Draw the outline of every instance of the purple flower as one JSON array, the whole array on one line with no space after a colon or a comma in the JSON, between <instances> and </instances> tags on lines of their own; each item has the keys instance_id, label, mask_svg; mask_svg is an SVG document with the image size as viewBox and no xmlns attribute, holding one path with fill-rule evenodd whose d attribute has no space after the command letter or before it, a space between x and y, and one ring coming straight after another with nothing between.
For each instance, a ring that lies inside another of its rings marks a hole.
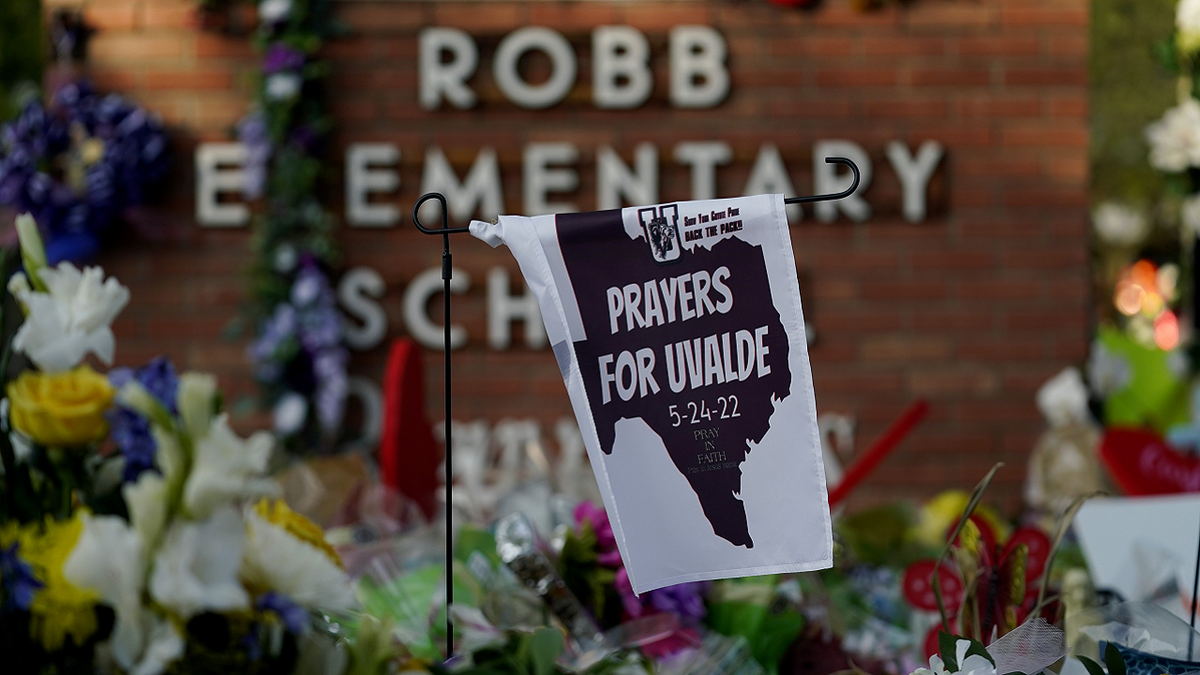
<instances>
[{"instance_id":1,"label":"purple flower","mask_svg":"<svg viewBox=\"0 0 1200 675\"><path fill-rule=\"evenodd\" d=\"M277 613L288 631L295 635L303 633L309 624L309 616L307 611L284 595L273 591L270 591L261 595L256 603L256 609Z\"/></svg>"},{"instance_id":2,"label":"purple flower","mask_svg":"<svg viewBox=\"0 0 1200 675\"><path fill-rule=\"evenodd\" d=\"M42 583L36 578L30 565L19 557L18 552L19 544L15 543L6 550L0 548L0 585L3 591L3 604L0 608L5 611L18 610L28 610L37 590L43 587Z\"/></svg>"},{"instance_id":3,"label":"purple flower","mask_svg":"<svg viewBox=\"0 0 1200 675\"><path fill-rule=\"evenodd\" d=\"M243 117L237 124L238 139L246 147L248 155L244 167L243 194L248 199L257 199L263 195L266 183L267 165L272 153L272 147L265 117L260 110L256 110Z\"/></svg>"},{"instance_id":4,"label":"purple flower","mask_svg":"<svg viewBox=\"0 0 1200 675\"><path fill-rule=\"evenodd\" d=\"M317 414L320 425L325 432L332 433L340 427L343 415L347 390L346 365L349 353L341 347L319 351L313 358L313 370L317 384L315 394Z\"/></svg>"},{"instance_id":5,"label":"purple flower","mask_svg":"<svg viewBox=\"0 0 1200 675\"><path fill-rule=\"evenodd\" d=\"M684 619L699 621L707 614L703 598L707 589L707 584L703 582L690 582L654 590L647 593L649 604L655 609L661 612L672 613Z\"/></svg>"},{"instance_id":6,"label":"purple flower","mask_svg":"<svg viewBox=\"0 0 1200 675\"><path fill-rule=\"evenodd\" d=\"M275 42L268 47L263 62L263 72L268 75L286 71L293 71L298 70L305 64L305 54L301 51L293 48L281 42Z\"/></svg>"},{"instance_id":7,"label":"purple flower","mask_svg":"<svg viewBox=\"0 0 1200 675\"><path fill-rule=\"evenodd\" d=\"M145 365L135 370L127 368L114 368L109 374L109 378L114 387L120 388L131 380L136 380L152 394L171 414L177 414L176 400L179 380L174 367L170 360L164 356L158 356Z\"/></svg>"},{"instance_id":8,"label":"purple flower","mask_svg":"<svg viewBox=\"0 0 1200 675\"><path fill-rule=\"evenodd\" d=\"M613 531L605 510L589 501L583 501L575 508L574 515L577 525L588 522L591 526L597 540L597 546L598 560L601 565L612 567L621 566L622 562Z\"/></svg>"},{"instance_id":9,"label":"purple flower","mask_svg":"<svg viewBox=\"0 0 1200 675\"><path fill-rule=\"evenodd\" d=\"M149 420L128 409L118 408L108 414L112 437L125 459L123 481L134 482L142 472L154 468L157 446L151 433ZM116 368L109 372L109 380L115 388L120 388L130 381L136 380L172 414L177 414L176 398L178 379L172 363L166 357L160 356L152 360L149 364L135 370L127 368Z\"/></svg>"}]
</instances>

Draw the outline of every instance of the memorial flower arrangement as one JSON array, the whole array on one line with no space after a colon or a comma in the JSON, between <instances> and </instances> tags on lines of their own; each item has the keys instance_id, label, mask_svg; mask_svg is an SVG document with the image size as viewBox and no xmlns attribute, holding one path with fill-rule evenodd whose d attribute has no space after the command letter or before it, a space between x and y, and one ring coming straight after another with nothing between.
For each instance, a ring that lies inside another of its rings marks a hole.
<instances>
[{"instance_id":1,"label":"memorial flower arrangement","mask_svg":"<svg viewBox=\"0 0 1200 675\"><path fill-rule=\"evenodd\" d=\"M47 106L37 99L29 102L17 118L0 129L0 203L22 212L31 212L46 233L46 252L51 263L66 260L77 262L92 259L117 222L143 203L167 171L169 154L163 125L156 116L115 94L101 95L83 80L66 84L53 93Z\"/></svg>"},{"instance_id":2,"label":"memorial flower arrangement","mask_svg":"<svg viewBox=\"0 0 1200 675\"><path fill-rule=\"evenodd\" d=\"M340 430L346 392L347 351L342 338L342 318L337 311L329 276L340 255L332 235L333 217L314 197L321 170L322 144L331 124L324 111L322 81L328 67L315 56L334 25L325 0L264 0L257 5L258 25L255 41L262 55L261 76L253 109L238 125L238 137L248 150L243 190L248 199L263 199L263 209L255 220L254 316L259 332L248 353L267 401L274 411L275 430L292 449L331 448Z\"/></svg>"},{"instance_id":3,"label":"memorial flower arrangement","mask_svg":"<svg viewBox=\"0 0 1200 675\"><path fill-rule=\"evenodd\" d=\"M170 362L160 358L141 368L97 373L91 363L112 364L116 345L110 324L129 301L129 290L96 266L80 270L67 261L50 267L32 217L18 218L23 268L7 285L26 317L0 358L0 373L17 353L32 365L6 383L0 418L0 644L8 647L6 660L21 672L114 672L144 675L164 673L290 673L298 663L331 663L324 673L375 674L395 655L386 626L361 618L357 642L339 647L329 616L344 616L358 604L354 584L321 529L276 498L279 486L263 474L275 442L267 431L242 438L232 430L214 377L201 373L176 373Z\"/></svg>"}]
</instances>

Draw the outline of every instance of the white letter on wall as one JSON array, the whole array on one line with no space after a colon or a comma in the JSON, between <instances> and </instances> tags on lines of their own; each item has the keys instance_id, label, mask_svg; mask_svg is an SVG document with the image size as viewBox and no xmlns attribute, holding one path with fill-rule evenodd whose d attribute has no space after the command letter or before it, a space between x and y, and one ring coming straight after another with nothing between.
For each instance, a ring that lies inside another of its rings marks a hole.
<instances>
[{"instance_id":1,"label":"white letter on wall","mask_svg":"<svg viewBox=\"0 0 1200 675\"><path fill-rule=\"evenodd\" d=\"M456 108L463 109L469 108L476 103L476 95L465 83L474 72L478 62L478 53L474 42L466 32L456 28L433 27L422 29L419 39L419 66L420 74L419 97L422 108L432 111L438 107L443 96ZM442 62L443 52L449 52L452 57L450 61Z\"/></svg>"},{"instance_id":2,"label":"white letter on wall","mask_svg":"<svg viewBox=\"0 0 1200 675\"><path fill-rule=\"evenodd\" d=\"M650 95L653 81L648 64L650 51L648 42L641 32L629 26L600 26L593 31L593 96L596 107L610 109L631 109L642 105Z\"/></svg>"},{"instance_id":3,"label":"white letter on wall","mask_svg":"<svg viewBox=\"0 0 1200 675\"><path fill-rule=\"evenodd\" d=\"M433 323L429 318L426 309L429 299L443 290L443 281L441 275L441 267L427 269L415 277L405 290L402 300L402 312L407 329L413 338L429 349L443 350L443 327ZM462 293L470 288L469 274L455 267L452 271L451 292ZM451 349L458 349L466 344L468 337L466 329L458 325L451 325Z\"/></svg>"},{"instance_id":4,"label":"white letter on wall","mask_svg":"<svg viewBox=\"0 0 1200 675\"><path fill-rule=\"evenodd\" d=\"M451 218L460 221L467 221L478 208L481 219L488 220L503 212L504 208L497 156L494 149L486 147L480 150L465 180L461 183L439 146L427 148L422 183L422 193L441 192L446 196Z\"/></svg>"},{"instance_id":5,"label":"white letter on wall","mask_svg":"<svg viewBox=\"0 0 1200 675\"><path fill-rule=\"evenodd\" d=\"M697 200L715 199L715 169L717 165L729 163L732 159L732 151L728 143L717 141L709 142L682 142L674 147L674 158L677 163L691 165L691 199Z\"/></svg>"},{"instance_id":6,"label":"white letter on wall","mask_svg":"<svg viewBox=\"0 0 1200 675\"><path fill-rule=\"evenodd\" d=\"M248 156L247 148L239 143L202 143L197 148L195 156L196 179L195 216L200 226L217 227L240 227L248 223L250 216L249 208L244 203L219 203L219 194L223 192L242 192L244 180L242 168Z\"/></svg>"},{"instance_id":7,"label":"white letter on wall","mask_svg":"<svg viewBox=\"0 0 1200 675\"><path fill-rule=\"evenodd\" d=\"M377 451L382 432L383 406L383 397L379 385L363 377L353 376L347 379L346 398L357 397L362 403L362 422L359 436L347 444L356 451L373 453Z\"/></svg>"},{"instance_id":8,"label":"white letter on wall","mask_svg":"<svg viewBox=\"0 0 1200 675\"><path fill-rule=\"evenodd\" d=\"M671 102L677 107L690 108L706 108L715 106L723 100L729 92L730 78L725 66L726 44L720 33L708 26L678 26L671 30L670 43Z\"/></svg>"},{"instance_id":9,"label":"white letter on wall","mask_svg":"<svg viewBox=\"0 0 1200 675\"><path fill-rule=\"evenodd\" d=\"M564 164L578 161L578 151L576 146L570 143L531 143L525 146L523 153L523 184L525 211L528 216L578 211L576 205L570 202L551 202L545 201L549 192L570 192L578 187L578 175L575 170L566 168L550 168L550 164Z\"/></svg>"},{"instance_id":10,"label":"white letter on wall","mask_svg":"<svg viewBox=\"0 0 1200 675\"><path fill-rule=\"evenodd\" d=\"M510 295L509 274L504 267L493 267L488 273L488 342L492 349L497 350L507 349L511 343L511 334L510 325L512 320L523 320L525 324L525 344L532 349L542 348L546 343L546 335L536 296L527 289L524 295Z\"/></svg>"},{"instance_id":11,"label":"white letter on wall","mask_svg":"<svg viewBox=\"0 0 1200 675\"><path fill-rule=\"evenodd\" d=\"M743 193L747 196L762 194L783 194L787 197L795 196L796 192L778 149L774 144L764 144L760 148ZM799 205L794 204L786 207L786 211L790 220L802 220L802 212Z\"/></svg>"},{"instance_id":12,"label":"white letter on wall","mask_svg":"<svg viewBox=\"0 0 1200 675\"><path fill-rule=\"evenodd\" d=\"M499 44L494 59L494 77L498 86L512 102L522 107L534 109L546 108L559 102L570 91L576 76L576 60L570 45L562 35L550 29L541 27L525 27L510 33ZM541 85L529 85L518 72L518 63L524 53L533 50L541 50L550 58L552 70L550 77Z\"/></svg>"},{"instance_id":13,"label":"white letter on wall","mask_svg":"<svg viewBox=\"0 0 1200 675\"><path fill-rule=\"evenodd\" d=\"M597 206L599 210L619 208L622 206L622 196L626 197L630 205L640 205L653 204L658 201L658 155L656 147L649 143L643 143L638 145L635 151L636 172L631 171L624 163L618 154L609 146L601 146L597 156Z\"/></svg>"},{"instance_id":14,"label":"white letter on wall","mask_svg":"<svg viewBox=\"0 0 1200 675\"><path fill-rule=\"evenodd\" d=\"M899 141L893 141L887 145L887 156L897 174L902 186L903 194L903 215L910 222L922 222L926 215L926 192L928 183L943 155L943 148L939 142L930 140L922 144L914 159L905 144Z\"/></svg>"},{"instance_id":15,"label":"white letter on wall","mask_svg":"<svg viewBox=\"0 0 1200 675\"><path fill-rule=\"evenodd\" d=\"M390 169L371 169L371 165L395 166L401 154L395 145L384 143L349 144L346 151L346 218L349 225L359 227L389 227L401 221L401 213L393 204L373 204L369 202L369 194L373 192L393 192L400 186L399 173Z\"/></svg>"},{"instance_id":16,"label":"white letter on wall","mask_svg":"<svg viewBox=\"0 0 1200 675\"><path fill-rule=\"evenodd\" d=\"M871 208L862 196L863 192L869 187L872 177L872 164L870 158L862 147L850 141L840 140L831 140L815 142L813 150L814 188L815 194L825 194L841 192L849 188L853 181L853 176L847 167L842 174L842 165L825 162L827 157L844 157L854 162L860 170L860 185L854 194L840 200L823 202L818 202L814 206L817 217L823 222L831 222L836 220L839 209L856 222L862 222L871 216Z\"/></svg>"},{"instance_id":17,"label":"white letter on wall","mask_svg":"<svg viewBox=\"0 0 1200 675\"><path fill-rule=\"evenodd\" d=\"M346 313L362 322L361 328L350 322L344 322L343 332L347 346L357 350L365 350L373 348L382 342L387 332L387 317L382 307L375 299L383 296L386 290L386 283L377 271L368 267L355 267L344 274L338 285L338 298Z\"/></svg>"}]
</instances>

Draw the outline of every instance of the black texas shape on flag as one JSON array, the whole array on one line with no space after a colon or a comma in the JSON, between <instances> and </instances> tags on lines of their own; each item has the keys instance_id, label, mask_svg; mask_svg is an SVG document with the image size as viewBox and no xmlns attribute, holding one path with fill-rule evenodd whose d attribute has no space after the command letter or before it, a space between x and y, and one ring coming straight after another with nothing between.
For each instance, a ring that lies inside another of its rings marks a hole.
<instances>
[{"instance_id":1,"label":"black texas shape on flag","mask_svg":"<svg viewBox=\"0 0 1200 675\"><path fill-rule=\"evenodd\" d=\"M646 240L626 237L620 210L557 215L559 245L575 292L587 339L574 343L603 452L612 453L617 420L641 418L662 440L675 466L692 487L715 534L737 546L753 547L741 499L741 466L752 446L768 432L775 402L789 395L788 342L778 314L771 301L763 248L732 237L716 242L709 251L698 246L674 256L654 256ZM634 366L622 368L618 354L630 352ZM648 348L653 365L636 355ZM659 263L656 257L674 257L669 263ZM612 355L602 372L601 357Z\"/></svg>"}]
</instances>

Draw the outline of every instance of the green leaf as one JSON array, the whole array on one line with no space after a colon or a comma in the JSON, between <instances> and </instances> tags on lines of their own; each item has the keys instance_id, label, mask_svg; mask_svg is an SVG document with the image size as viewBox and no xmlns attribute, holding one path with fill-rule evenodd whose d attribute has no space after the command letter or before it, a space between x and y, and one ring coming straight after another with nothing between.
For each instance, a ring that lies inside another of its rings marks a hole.
<instances>
[{"instance_id":1,"label":"green leaf","mask_svg":"<svg viewBox=\"0 0 1200 675\"><path fill-rule=\"evenodd\" d=\"M956 645L958 637L943 630L939 630L938 639L939 651L946 669L949 672L957 672L959 668L956 657Z\"/></svg>"},{"instance_id":2,"label":"green leaf","mask_svg":"<svg viewBox=\"0 0 1200 675\"><path fill-rule=\"evenodd\" d=\"M1105 661L1108 668L1109 675L1126 675L1126 664L1118 648L1111 642L1107 642L1105 650Z\"/></svg>"},{"instance_id":3,"label":"green leaf","mask_svg":"<svg viewBox=\"0 0 1200 675\"><path fill-rule=\"evenodd\" d=\"M1085 656L1079 656L1078 658L1083 664L1090 675L1105 675L1103 668L1095 661Z\"/></svg>"},{"instance_id":4,"label":"green leaf","mask_svg":"<svg viewBox=\"0 0 1200 675\"><path fill-rule=\"evenodd\" d=\"M1084 503L1093 497L1105 495L1104 491L1098 491L1076 497L1072 502L1060 515L1055 534L1045 565L1041 587L1039 591L1038 600L1030 616L1039 616L1046 602L1046 595L1051 575L1052 565L1067 531L1072 523L1075 516Z\"/></svg>"},{"instance_id":5,"label":"green leaf","mask_svg":"<svg viewBox=\"0 0 1200 675\"><path fill-rule=\"evenodd\" d=\"M543 627L536 630L529 641L530 659L532 663L532 675L552 675L555 671L555 662L563 647L563 634L557 628Z\"/></svg>"},{"instance_id":6,"label":"green leaf","mask_svg":"<svg viewBox=\"0 0 1200 675\"><path fill-rule=\"evenodd\" d=\"M949 553L952 545L958 538L963 528L970 518L995 474L1000 467L1004 466L1004 462L997 462L973 490L970 495L966 506L959 520L936 562L932 576L932 584L943 628L949 626L949 620L944 604L938 572L943 561Z\"/></svg>"},{"instance_id":7,"label":"green leaf","mask_svg":"<svg viewBox=\"0 0 1200 675\"><path fill-rule=\"evenodd\" d=\"M994 668L995 664L994 659L981 642L975 640L968 637L963 639L967 639L970 644L966 653L966 656L977 655L983 656Z\"/></svg>"}]
</instances>

